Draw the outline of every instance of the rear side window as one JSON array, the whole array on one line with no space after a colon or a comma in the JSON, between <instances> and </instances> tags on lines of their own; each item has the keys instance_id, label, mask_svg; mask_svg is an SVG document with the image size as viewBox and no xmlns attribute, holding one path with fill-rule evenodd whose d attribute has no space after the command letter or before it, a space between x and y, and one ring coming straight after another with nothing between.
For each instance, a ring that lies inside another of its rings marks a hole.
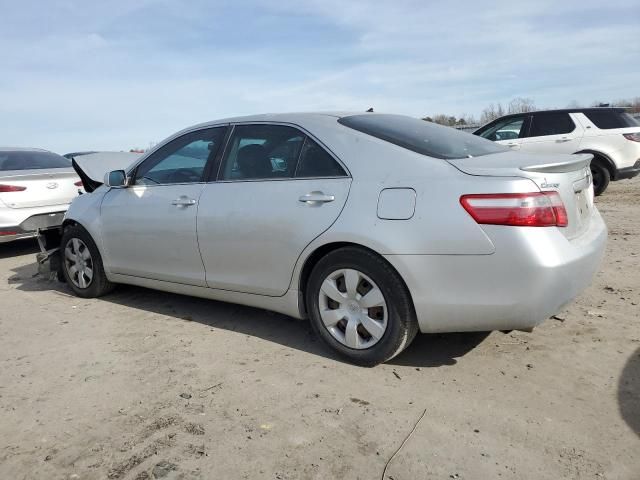
<instances>
[{"instance_id":1,"label":"rear side window","mask_svg":"<svg viewBox=\"0 0 640 480\"><path fill-rule=\"evenodd\" d=\"M490 154L504 152L507 148L480 137L430 122L400 115L384 114L364 114L340 118L338 122L348 127L415 152L432 157L443 159L456 159L480 156Z\"/></svg>"},{"instance_id":2,"label":"rear side window","mask_svg":"<svg viewBox=\"0 0 640 480\"><path fill-rule=\"evenodd\" d=\"M70 160L51 152L39 151L0 151L0 171L24 170L37 169L64 168L70 168L71 164Z\"/></svg>"},{"instance_id":3,"label":"rear side window","mask_svg":"<svg viewBox=\"0 0 640 480\"><path fill-rule=\"evenodd\" d=\"M607 110L603 110L601 111L583 111L584 115L597 127L601 129L612 129L632 127L636 127L640 126L640 122L639 122L626 112Z\"/></svg>"},{"instance_id":4,"label":"rear side window","mask_svg":"<svg viewBox=\"0 0 640 480\"><path fill-rule=\"evenodd\" d=\"M575 129L575 125L568 113L550 112L550 113L533 114L529 136L531 137L555 135L570 133Z\"/></svg>"},{"instance_id":5,"label":"rear side window","mask_svg":"<svg viewBox=\"0 0 640 480\"><path fill-rule=\"evenodd\" d=\"M346 176L344 169L338 164L334 158L314 141L307 137L304 144L296 172L296 177L300 178L319 177L337 177Z\"/></svg>"}]
</instances>

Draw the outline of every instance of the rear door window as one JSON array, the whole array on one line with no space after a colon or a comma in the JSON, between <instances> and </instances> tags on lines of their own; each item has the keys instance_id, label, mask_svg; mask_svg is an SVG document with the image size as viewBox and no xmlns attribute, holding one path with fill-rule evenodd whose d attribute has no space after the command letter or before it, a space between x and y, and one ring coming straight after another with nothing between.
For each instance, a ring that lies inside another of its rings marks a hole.
<instances>
[{"instance_id":1,"label":"rear door window","mask_svg":"<svg viewBox=\"0 0 640 480\"><path fill-rule=\"evenodd\" d=\"M571 133L575 129L575 125L568 113L558 112L551 112L547 113L542 113L534 114L532 118L532 123L530 128L529 137L533 137L555 135Z\"/></svg>"},{"instance_id":2,"label":"rear door window","mask_svg":"<svg viewBox=\"0 0 640 480\"><path fill-rule=\"evenodd\" d=\"M287 178L293 177L304 138L304 134L293 127L281 125L256 124L254 125L239 125L235 127L229 143L220 178L224 180L249 180Z\"/></svg>"},{"instance_id":3,"label":"rear door window","mask_svg":"<svg viewBox=\"0 0 640 480\"><path fill-rule=\"evenodd\" d=\"M585 111L582 113L597 127L601 129L612 129L634 127L640 126L640 122L627 113L626 112L611 110L603 110L601 111L595 110Z\"/></svg>"}]
</instances>

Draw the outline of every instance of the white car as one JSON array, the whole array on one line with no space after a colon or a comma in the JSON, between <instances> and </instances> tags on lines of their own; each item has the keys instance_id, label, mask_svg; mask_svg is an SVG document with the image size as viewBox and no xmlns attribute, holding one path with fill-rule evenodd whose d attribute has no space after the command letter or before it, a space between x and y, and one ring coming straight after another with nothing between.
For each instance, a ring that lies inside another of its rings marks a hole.
<instances>
[{"instance_id":1,"label":"white car","mask_svg":"<svg viewBox=\"0 0 640 480\"><path fill-rule=\"evenodd\" d=\"M64 214L72 200L78 196L78 191L83 187L80 179L74 171L69 160L47 150L19 148L0 148L0 243L25 238L36 237L37 230L62 224Z\"/></svg>"},{"instance_id":2,"label":"white car","mask_svg":"<svg viewBox=\"0 0 640 480\"><path fill-rule=\"evenodd\" d=\"M540 111L503 116L478 129L474 134L507 146L512 149L525 152L551 154L556 153L570 154L577 153L589 153L593 155L591 166L595 195L600 195L605 191L610 180L618 180L632 178L640 173L640 123L621 108L581 108L573 109Z\"/></svg>"}]
</instances>

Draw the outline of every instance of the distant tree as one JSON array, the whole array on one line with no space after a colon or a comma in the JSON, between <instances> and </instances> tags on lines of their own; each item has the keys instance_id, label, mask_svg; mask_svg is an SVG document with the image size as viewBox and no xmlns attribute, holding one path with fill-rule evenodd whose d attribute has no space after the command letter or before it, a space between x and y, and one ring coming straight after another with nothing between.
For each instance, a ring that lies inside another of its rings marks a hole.
<instances>
[{"instance_id":1,"label":"distant tree","mask_svg":"<svg viewBox=\"0 0 640 480\"><path fill-rule=\"evenodd\" d=\"M478 123L474 116L473 115L463 114L460 118L458 122L459 124L468 125L475 125ZM464 122L465 123L460 123L460 122Z\"/></svg>"},{"instance_id":2,"label":"distant tree","mask_svg":"<svg viewBox=\"0 0 640 480\"><path fill-rule=\"evenodd\" d=\"M636 97L632 99L619 100L612 103L612 106L625 108L630 113L636 113L640 112L640 97Z\"/></svg>"},{"instance_id":3,"label":"distant tree","mask_svg":"<svg viewBox=\"0 0 640 480\"><path fill-rule=\"evenodd\" d=\"M583 106L576 100L572 100L572 101L568 103L567 108L572 109L582 108L581 107Z\"/></svg>"},{"instance_id":4,"label":"distant tree","mask_svg":"<svg viewBox=\"0 0 640 480\"><path fill-rule=\"evenodd\" d=\"M434 122L433 118L429 116L425 116L427 117L422 118L422 120L430 122Z\"/></svg>"},{"instance_id":5,"label":"distant tree","mask_svg":"<svg viewBox=\"0 0 640 480\"><path fill-rule=\"evenodd\" d=\"M508 113L510 114L525 113L533 111L536 109L535 105L533 100L529 98L517 97L510 101L508 108Z\"/></svg>"},{"instance_id":6,"label":"distant tree","mask_svg":"<svg viewBox=\"0 0 640 480\"><path fill-rule=\"evenodd\" d=\"M453 118L455 124L455 117L451 117L444 114L438 114L433 116L433 122L439 124L449 126L451 126L451 118Z\"/></svg>"},{"instance_id":7,"label":"distant tree","mask_svg":"<svg viewBox=\"0 0 640 480\"><path fill-rule=\"evenodd\" d=\"M499 102L496 106L492 103L482 111L480 119L480 124L485 124L490 122L504 115L504 110L501 104Z\"/></svg>"}]
</instances>

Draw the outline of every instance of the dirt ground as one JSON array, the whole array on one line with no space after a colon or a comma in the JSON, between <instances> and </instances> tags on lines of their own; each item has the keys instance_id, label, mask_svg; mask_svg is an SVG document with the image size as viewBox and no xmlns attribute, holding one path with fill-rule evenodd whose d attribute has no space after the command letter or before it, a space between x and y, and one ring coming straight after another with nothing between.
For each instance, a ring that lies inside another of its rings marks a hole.
<instances>
[{"instance_id":1,"label":"dirt ground","mask_svg":"<svg viewBox=\"0 0 640 480\"><path fill-rule=\"evenodd\" d=\"M616 182L597 203L610 229L607 255L591 287L555 319L550 319L532 333L420 335L408 350L388 364L367 370L337 360L312 334L307 323L255 309L123 286L104 299L84 300L71 296L66 285L36 277L35 242L27 241L0 246L0 479L243 479L372 479L381 478L384 466L426 409L424 418L388 468L386 479L640 479L640 180Z\"/></svg>"}]
</instances>

